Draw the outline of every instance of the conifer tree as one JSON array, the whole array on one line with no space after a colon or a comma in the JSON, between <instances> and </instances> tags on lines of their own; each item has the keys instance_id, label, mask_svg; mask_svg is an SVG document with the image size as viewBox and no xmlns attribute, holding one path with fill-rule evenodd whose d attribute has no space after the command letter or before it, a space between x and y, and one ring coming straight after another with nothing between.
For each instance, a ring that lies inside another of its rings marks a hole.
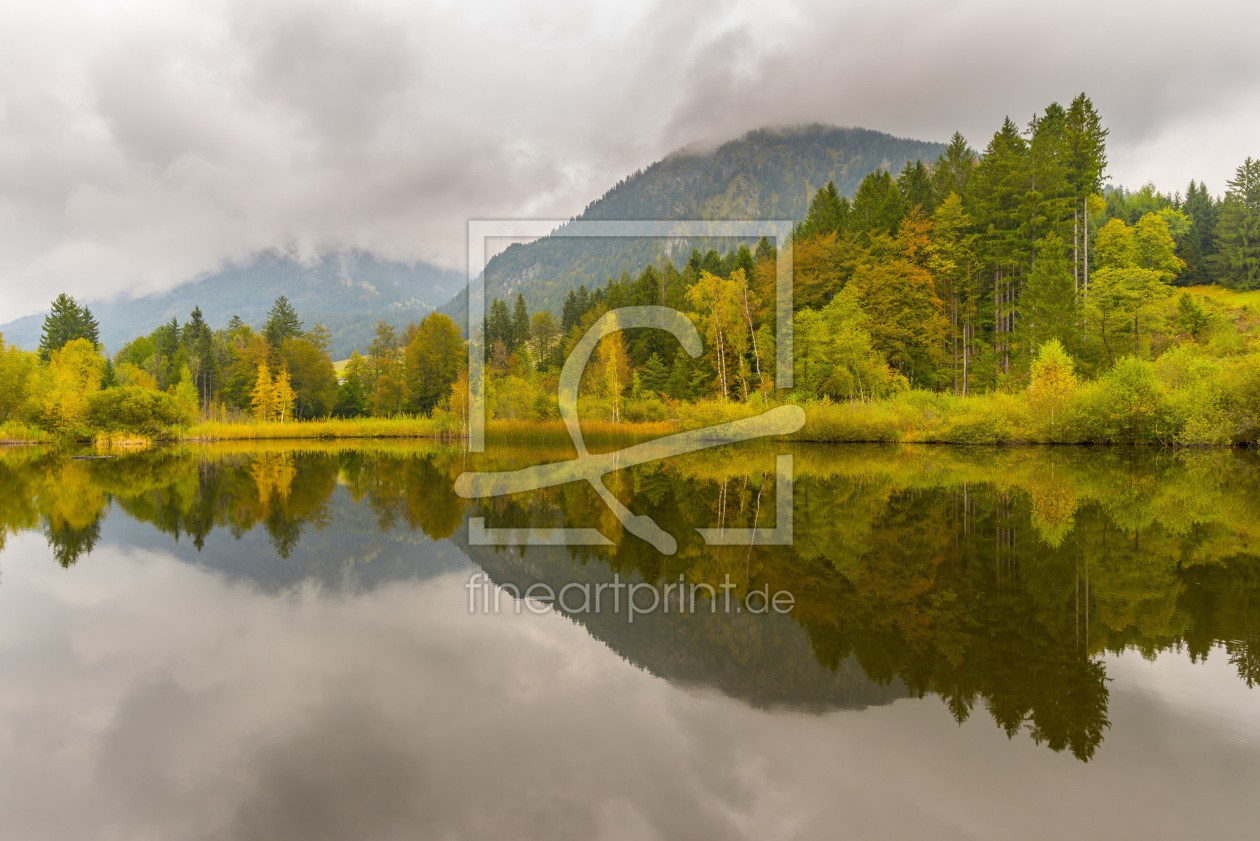
<instances>
[{"instance_id":1,"label":"conifer tree","mask_svg":"<svg viewBox=\"0 0 1260 841\"><path fill-rule=\"evenodd\" d=\"M897 182L904 199L907 208L918 206L922 208L925 214L930 216L935 208L934 192L931 177L927 169L921 160L916 160L912 163L908 161L898 177Z\"/></svg>"},{"instance_id":2,"label":"conifer tree","mask_svg":"<svg viewBox=\"0 0 1260 841\"><path fill-rule=\"evenodd\" d=\"M1101 190L1107 161L1105 140L1110 131L1102 127L1101 120L1089 98L1082 92L1073 101L1068 110L1065 137L1068 153L1068 182L1074 202L1074 256L1075 274L1080 290L1087 296L1089 285L1088 239L1089 235L1089 198ZM1082 234L1078 240L1075 233L1078 228Z\"/></svg>"},{"instance_id":3,"label":"conifer tree","mask_svg":"<svg viewBox=\"0 0 1260 841\"><path fill-rule=\"evenodd\" d=\"M1222 284L1234 289L1247 290L1260 288L1260 161L1248 157L1236 171L1235 178L1228 182L1228 191L1221 209L1218 226L1220 249L1218 260Z\"/></svg>"},{"instance_id":4,"label":"conifer tree","mask_svg":"<svg viewBox=\"0 0 1260 841\"><path fill-rule=\"evenodd\" d=\"M1075 293L1070 264L1067 259L1063 243L1056 234L1052 234L1044 243L1034 267L1028 278L1019 304L1021 343L1028 352L1035 352L1048 341L1057 341L1064 347L1073 347L1077 323Z\"/></svg>"},{"instance_id":5,"label":"conifer tree","mask_svg":"<svg viewBox=\"0 0 1260 841\"><path fill-rule=\"evenodd\" d=\"M522 348L529 339L530 325L530 319L525 300L522 293L518 293L517 299L515 303L511 322L509 350L516 351Z\"/></svg>"},{"instance_id":6,"label":"conifer tree","mask_svg":"<svg viewBox=\"0 0 1260 841\"><path fill-rule=\"evenodd\" d=\"M940 203L952 192L965 199L968 195L968 186L977 161L976 153L968 145L966 140L959 132L955 132L948 146L938 159L932 170L932 178L936 202Z\"/></svg>"},{"instance_id":7,"label":"conifer tree","mask_svg":"<svg viewBox=\"0 0 1260 841\"><path fill-rule=\"evenodd\" d=\"M71 341L81 338L87 339L94 347L99 344L98 327L89 310L81 308L72 296L62 293L50 304L50 310L44 321L39 351L41 360L48 361L52 352L58 350Z\"/></svg>"},{"instance_id":8,"label":"conifer tree","mask_svg":"<svg viewBox=\"0 0 1260 841\"><path fill-rule=\"evenodd\" d=\"M843 233L846 228L850 209L848 200L840 196L833 182L829 181L828 184L818 190L811 203L805 219L797 228L796 237L802 239L829 233ZM763 237L765 244L769 247L769 240Z\"/></svg>"},{"instance_id":9,"label":"conifer tree","mask_svg":"<svg viewBox=\"0 0 1260 841\"><path fill-rule=\"evenodd\" d=\"M281 295L277 298L268 314L268 318L263 333L269 347L274 351L278 351L282 346L285 339L296 338L302 334L303 326L292 306L285 296Z\"/></svg>"}]
</instances>

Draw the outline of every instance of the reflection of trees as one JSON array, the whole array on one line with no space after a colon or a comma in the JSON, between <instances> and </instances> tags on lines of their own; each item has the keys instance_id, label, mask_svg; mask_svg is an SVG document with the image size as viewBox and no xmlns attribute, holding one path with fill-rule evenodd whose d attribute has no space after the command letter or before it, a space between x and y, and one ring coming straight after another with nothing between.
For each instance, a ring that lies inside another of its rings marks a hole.
<instances>
[{"instance_id":1,"label":"reflection of trees","mask_svg":"<svg viewBox=\"0 0 1260 841\"><path fill-rule=\"evenodd\" d=\"M797 596L793 618L808 632L817 662L831 669L856 659L870 680L939 695L960 722L981 704L1008 735L1025 730L1038 742L1088 760L1108 727L1106 677L1097 654L1134 648L1148 655L1185 646L1197 658L1221 643L1244 680L1255 682L1260 583L1255 574L1257 492L1253 455L1240 453L1174 455L1156 451L925 450L838 447L797 451L795 543L791 548L713 549L702 545L692 530L698 525L750 526L767 466L757 453L737 461L711 454L626 471L612 489L634 512L648 514L679 539L679 554L665 558L633 538L607 549L570 547L577 560L603 558L611 570L661 584L684 573L688 581L718 583L727 574L742 587L765 584ZM602 507L588 490L577 485L480 505L492 526L600 524Z\"/></svg>"},{"instance_id":2,"label":"reflection of trees","mask_svg":"<svg viewBox=\"0 0 1260 841\"><path fill-rule=\"evenodd\" d=\"M564 559L550 574L557 580L589 567L660 583L678 578L718 585L727 574L742 589L764 585L796 596L791 622L804 631L818 672L859 668L871 682L939 696L960 722L982 707L1009 734L1025 730L1042 744L1086 758L1095 751L1107 726L1107 690L1099 653L1135 649L1146 655L1182 648L1192 657L1227 656L1250 686L1260 681L1260 460L1245 452L1183 453L1133 449L838 447L795 447L795 541L793 547L705 547L696 526L773 526L773 449L717 450L619 472L609 479L609 488L636 513L648 514L680 541L677 555L663 557L643 541L625 536L613 547L568 547L551 555L529 548L526 563ZM31 449L0 454L0 533L41 526L60 564L70 565L93 549L110 499L134 518L199 548L216 528L238 536L261 527L279 557L294 555L304 536L333 525L331 500L339 484L364 513L364 528L417 530L437 540L455 536L470 504L454 495L452 481L467 465L462 455L413 445L359 449L336 447L163 449L86 463ZM577 483L476 504L492 527L598 526L611 537L622 538L590 487ZM766 628L746 619L691 626L677 639L694 651L728 652L732 669L773 662L748 648ZM740 697L772 699L774 690L755 691L749 682L785 679L769 665L744 673L725 672L720 685L740 688ZM686 651L665 656L671 631L663 629L649 656L675 663L660 674L685 674ZM597 631L631 649L640 631L618 627ZM815 686L798 659L792 661L793 687ZM477 469L503 468L486 455ZM560 456L526 451L541 461Z\"/></svg>"},{"instance_id":3,"label":"reflection of trees","mask_svg":"<svg viewBox=\"0 0 1260 841\"><path fill-rule=\"evenodd\" d=\"M100 528L101 518L99 515L85 526L76 526L63 521L57 522L50 520L45 521L44 534L58 563L64 568L68 568L80 559L90 553L100 537Z\"/></svg>"}]
</instances>

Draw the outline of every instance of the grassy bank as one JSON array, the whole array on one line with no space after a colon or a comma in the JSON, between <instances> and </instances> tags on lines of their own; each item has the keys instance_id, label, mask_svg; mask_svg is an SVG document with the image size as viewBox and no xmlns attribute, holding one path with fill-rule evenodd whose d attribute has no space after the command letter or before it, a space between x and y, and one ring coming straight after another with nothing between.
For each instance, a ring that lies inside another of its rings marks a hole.
<instances>
[{"instance_id":1,"label":"grassy bank","mask_svg":"<svg viewBox=\"0 0 1260 841\"><path fill-rule=\"evenodd\" d=\"M436 413L432 418L418 417L332 419L279 423L203 422L179 431L176 437L189 442L267 440L417 438L444 440L458 440L466 437L459 422L449 415ZM567 429L561 420L489 420L486 425L486 438L489 443L514 444L554 444L571 445ZM670 421L634 423L612 423L595 421L582 423L583 439L592 446L629 444L665 435L680 428L678 424Z\"/></svg>"}]
</instances>

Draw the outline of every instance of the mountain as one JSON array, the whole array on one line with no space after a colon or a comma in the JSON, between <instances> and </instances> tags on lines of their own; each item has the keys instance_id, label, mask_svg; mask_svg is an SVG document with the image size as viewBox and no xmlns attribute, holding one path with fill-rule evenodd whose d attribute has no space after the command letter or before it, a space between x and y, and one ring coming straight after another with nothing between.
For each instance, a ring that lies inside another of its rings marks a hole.
<instances>
[{"instance_id":1,"label":"mountain","mask_svg":"<svg viewBox=\"0 0 1260 841\"><path fill-rule=\"evenodd\" d=\"M816 190L831 180L842 194L852 196L866 175L881 168L897 172L909 161L934 161L945 148L943 144L900 138L867 129L814 125L787 129L760 129L711 149L687 146L627 178L585 209L579 220L802 220ZM679 266L687 260L693 246L714 247L724 252L732 243L694 243L683 241L547 237L528 244L514 244L488 261L485 271L487 302L497 297L507 300L523 292L532 309L548 309L557 314L568 291L584 283L590 289L626 271L636 274L645 266L666 257ZM467 310L467 291L463 290L439 310L463 323Z\"/></svg>"},{"instance_id":2,"label":"mountain","mask_svg":"<svg viewBox=\"0 0 1260 841\"><path fill-rule=\"evenodd\" d=\"M327 253L309 265L287 255L270 251L168 291L139 298L81 302L90 307L99 324L103 343L111 354L131 339L175 318L184 323L195 306L199 306L211 327L221 327L235 314L254 326L261 326L276 297L286 295L307 327L322 322L334 335L334 358L342 358L370 343L374 322L385 317L398 326L423 318L464 284L465 274L422 263L408 264L386 261L362 250ZM44 314L21 318L0 327L6 341L32 349L39 345Z\"/></svg>"}]
</instances>

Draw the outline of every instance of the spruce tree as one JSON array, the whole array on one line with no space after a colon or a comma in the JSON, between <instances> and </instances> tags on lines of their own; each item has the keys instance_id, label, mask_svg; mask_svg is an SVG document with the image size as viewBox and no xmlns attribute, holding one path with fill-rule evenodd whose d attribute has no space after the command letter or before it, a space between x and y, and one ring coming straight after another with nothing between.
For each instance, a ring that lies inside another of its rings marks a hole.
<instances>
[{"instance_id":1,"label":"spruce tree","mask_svg":"<svg viewBox=\"0 0 1260 841\"><path fill-rule=\"evenodd\" d=\"M580 314L577 310L578 304L575 290L570 290L567 294L562 307L561 328L562 334L567 335L572 328L577 324L580 318Z\"/></svg>"},{"instance_id":2,"label":"spruce tree","mask_svg":"<svg viewBox=\"0 0 1260 841\"><path fill-rule=\"evenodd\" d=\"M1178 250L1177 256L1184 260L1187 266L1181 277L1186 285L1205 285L1215 281L1215 256L1217 252L1217 221L1219 204L1208 192L1205 184L1191 180L1180 209L1190 219L1191 227Z\"/></svg>"},{"instance_id":3,"label":"spruce tree","mask_svg":"<svg viewBox=\"0 0 1260 841\"><path fill-rule=\"evenodd\" d=\"M797 237L802 239L834 232L843 232L846 226L849 209L849 202L840 196L833 182L829 181L827 185L819 189L811 203L805 219L798 227L796 233Z\"/></svg>"},{"instance_id":4,"label":"spruce tree","mask_svg":"<svg viewBox=\"0 0 1260 841\"><path fill-rule=\"evenodd\" d=\"M935 208L935 200L933 186L929 172L920 159L913 162L907 162L897 179L898 186L904 198L907 208L921 207L926 215L931 215Z\"/></svg>"},{"instance_id":5,"label":"spruce tree","mask_svg":"<svg viewBox=\"0 0 1260 841\"><path fill-rule=\"evenodd\" d=\"M1077 333L1075 294L1070 264L1067 260L1063 243L1055 234L1045 241L1021 296L1019 310L1021 339L1027 352L1034 353L1047 341L1056 340L1065 347L1074 347Z\"/></svg>"},{"instance_id":6,"label":"spruce tree","mask_svg":"<svg viewBox=\"0 0 1260 841\"><path fill-rule=\"evenodd\" d=\"M1260 161L1249 157L1236 171L1235 178L1227 183L1229 188L1220 212L1218 227L1220 249L1217 261L1220 268L1220 280L1223 285L1239 290L1260 289Z\"/></svg>"},{"instance_id":7,"label":"spruce tree","mask_svg":"<svg viewBox=\"0 0 1260 841\"><path fill-rule=\"evenodd\" d=\"M96 323L88 312L85 319L85 311L81 309L73 297L62 293L50 304L50 310L44 321L39 351L40 360L48 361L52 352L59 350L67 343L79 338L88 338L94 345L98 343Z\"/></svg>"},{"instance_id":8,"label":"spruce tree","mask_svg":"<svg viewBox=\"0 0 1260 841\"><path fill-rule=\"evenodd\" d=\"M301 335L303 330L303 324L299 319L295 310L284 295L277 298L268 314L268 318L264 330L264 337L269 347L277 351L286 339L295 338Z\"/></svg>"},{"instance_id":9,"label":"spruce tree","mask_svg":"<svg viewBox=\"0 0 1260 841\"><path fill-rule=\"evenodd\" d=\"M1090 196L1100 191L1107 162L1106 141L1109 130L1102 127L1100 118L1089 98L1082 92L1073 101L1068 110L1065 133L1068 155L1068 183L1074 202L1074 273L1081 291L1087 294L1089 285L1088 237L1089 228L1088 201ZM1079 239L1075 234L1079 230Z\"/></svg>"},{"instance_id":10,"label":"spruce tree","mask_svg":"<svg viewBox=\"0 0 1260 841\"><path fill-rule=\"evenodd\" d=\"M525 345L529 338L530 320L526 303L522 294L518 293L513 312L510 333L510 341L508 345L510 351L516 351Z\"/></svg>"},{"instance_id":11,"label":"spruce tree","mask_svg":"<svg viewBox=\"0 0 1260 841\"><path fill-rule=\"evenodd\" d=\"M951 191L963 198L967 197L970 180L977 161L977 155L968 145L966 140L960 132L955 132L948 146L938 159L933 168L932 177L936 204L942 203Z\"/></svg>"},{"instance_id":12,"label":"spruce tree","mask_svg":"<svg viewBox=\"0 0 1260 841\"><path fill-rule=\"evenodd\" d=\"M643 366L640 375L640 382L643 389L655 396L659 396L666 388L670 373L658 354L653 353Z\"/></svg>"}]
</instances>

